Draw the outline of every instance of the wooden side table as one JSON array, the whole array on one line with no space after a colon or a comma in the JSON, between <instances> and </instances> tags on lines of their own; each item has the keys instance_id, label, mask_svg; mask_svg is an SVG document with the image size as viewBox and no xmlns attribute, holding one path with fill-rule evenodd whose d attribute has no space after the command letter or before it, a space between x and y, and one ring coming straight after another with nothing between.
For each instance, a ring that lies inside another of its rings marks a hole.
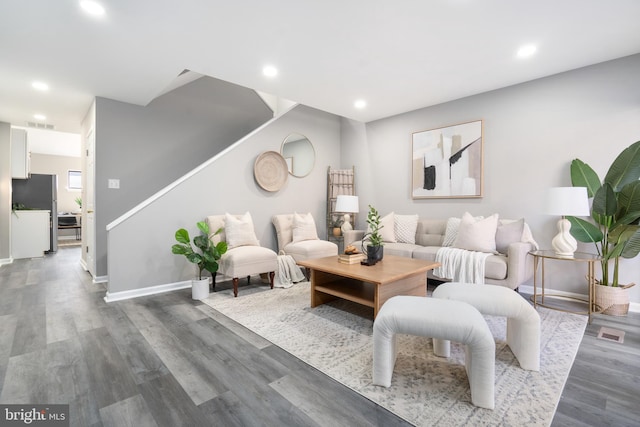
<instances>
[{"instance_id":1,"label":"wooden side table","mask_svg":"<svg viewBox=\"0 0 640 427\"><path fill-rule=\"evenodd\" d=\"M546 308L579 314L588 314L588 323L591 323L591 314L601 312L600 308L594 303L596 281L595 278L595 263L602 259L599 255L581 252L577 252L571 257L557 255L554 250L536 250L528 253L534 257L534 292L531 298L535 308L539 305ZM574 262L583 262L587 264L588 299L556 294L545 294L545 270L544 272L545 259ZM574 311L562 309L558 307L545 304L545 297L565 299L582 302L587 304L587 311ZM537 290L538 274L538 267L539 263L541 267L541 292L539 295Z\"/></svg>"}]
</instances>

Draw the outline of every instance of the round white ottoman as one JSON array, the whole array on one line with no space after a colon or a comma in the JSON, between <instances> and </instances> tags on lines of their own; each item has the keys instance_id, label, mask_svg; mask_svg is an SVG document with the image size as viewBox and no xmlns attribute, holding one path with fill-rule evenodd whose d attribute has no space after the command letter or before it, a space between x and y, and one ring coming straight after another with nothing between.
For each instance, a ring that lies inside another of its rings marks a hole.
<instances>
[{"instance_id":1,"label":"round white ottoman","mask_svg":"<svg viewBox=\"0 0 640 427\"><path fill-rule=\"evenodd\" d=\"M374 347L373 362L373 384L386 387L390 386L397 353L396 348L396 333L428 337L436 339L451 340L465 344L465 366L470 386L472 403L478 407L494 409L495 355L495 342L483 316L478 310L469 304L459 301L412 296L396 296L391 298L383 305L375 319L373 330ZM441 356L434 349L434 354Z\"/></svg>"},{"instance_id":2,"label":"round white ottoman","mask_svg":"<svg viewBox=\"0 0 640 427\"><path fill-rule=\"evenodd\" d=\"M508 288L496 285L483 285L464 283L451 282L439 285L431 295L436 298L462 301L472 305L483 314L507 317L507 344L519 362L521 368L534 371L540 371L540 318L538 312L522 297L516 292ZM437 342L440 352L447 354L449 350L449 341ZM434 349L436 344L434 339Z\"/></svg>"}]
</instances>

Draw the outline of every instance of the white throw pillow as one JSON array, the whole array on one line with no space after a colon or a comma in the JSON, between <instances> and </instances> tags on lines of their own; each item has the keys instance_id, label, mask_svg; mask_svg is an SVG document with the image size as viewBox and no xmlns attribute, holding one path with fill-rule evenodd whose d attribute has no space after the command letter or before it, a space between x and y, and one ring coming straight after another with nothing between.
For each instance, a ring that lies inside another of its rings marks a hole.
<instances>
[{"instance_id":1,"label":"white throw pillow","mask_svg":"<svg viewBox=\"0 0 640 427\"><path fill-rule=\"evenodd\" d=\"M396 241L400 243L406 243L415 244L415 237L417 228L418 220L418 214L414 215L394 215L394 226Z\"/></svg>"},{"instance_id":2,"label":"white throw pillow","mask_svg":"<svg viewBox=\"0 0 640 427\"><path fill-rule=\"evenodd\" d=\"M246 212L242 217L238 218L225 212L225 223L224 227L227 245L229 249L242 246L259 246L259 242L255 234L252 218L249 212Z\"/></svg>"},{"instance_id":3,"label":"white throw pillow","mask_svg":"<svg viewBox=\"0 0 640 427\"><path fill-rule=\"evenodd\" d=\"M303 215L294 212L293 223L293 243L308 240L319 240L314 219L310 213Z\"/></svg>"},{"instance_id":4,"label":"white throw pillow","mask_svg":"<svg viewBox=\"0 0 640 427\"><path fill-rule=\"evenodd\" d=\"M394 220L394 212L392 212L381 218L380 223L382 227L379 232L382 238L383 242L396 243Z\"/></svg>"},{"instance_id":5,"label":"white throw pillow","mask_svg":"<svg viewBox=\"0 0 640 427\"><path fill-rule=\"evenodd\" d=\"M496 250L500 253L507 254L509 245L512 243L521 242L524 229L524 217L521 220L511 221L502 220L497 228L496 235Z\"/></svg>"},{"instance_id":6,"label":"white throw pillow","mask_svg":"<svg viewBox=\"0 0 640 427\"><path fill-rule=\"evenodd\" d=\"M496 234L498 223L498 213L494 214L484 219L476 220L470 213L466 212L461 219L457 236L452 247L473 251L495 253L496 251Z\"/></svg>"},{"instance_id":7,"label":"white throw pillow","mask_svg":"<svg viewBox=\"0 0 640 427\"><path fill-rule=\"evenodd\" d=\"M447 247L451 246L454 242L457 235L460 222L461 218L454 217L450 217L447 221L445 233L443 241L442 246L447 246Z\"/></svg>"}]
</instances>

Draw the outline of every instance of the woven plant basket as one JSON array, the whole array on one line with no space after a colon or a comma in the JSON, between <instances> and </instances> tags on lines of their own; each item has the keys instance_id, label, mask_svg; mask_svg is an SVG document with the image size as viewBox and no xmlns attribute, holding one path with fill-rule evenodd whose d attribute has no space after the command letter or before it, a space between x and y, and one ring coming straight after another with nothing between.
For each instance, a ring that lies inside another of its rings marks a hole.
<instances>
[{"instance_id":1,"label":"woven plant basket","mask_svg":"<svg viewBox=\"0 0 640 427\"><path fill-rule=\"evenodd\" d=\"M615 316L626 316L629 308L629 298L628 289L634 286L636 284L632 283L627 285L621 285L616 287L597 285L595 287L595 303L602 309L602 313Z\"/></svg>"}]
</instances>

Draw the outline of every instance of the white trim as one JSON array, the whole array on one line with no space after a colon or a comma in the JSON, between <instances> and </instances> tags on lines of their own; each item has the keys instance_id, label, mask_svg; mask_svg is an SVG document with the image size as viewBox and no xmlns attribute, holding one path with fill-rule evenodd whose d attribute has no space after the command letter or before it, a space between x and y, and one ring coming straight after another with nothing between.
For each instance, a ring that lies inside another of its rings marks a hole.
<instances>
[{"instance_id":1,"label":"white trim","mask_svg":"<svg viewBox=\"0 0 640 427\"><path fill-rule=\"evenodd\" d=\"M84 271L88 271L88 266L87 268L86 260L81 258L80 260L80 264Z\"/></svg>"},{"instance_id":2,"label":"white trim","mask_svg":"<svg viewBox=\"0 0 640 427\"><path fill-rule=\"evenodd\" d=\"M93 278L93 283L95 284L104 283L108 282L108 276L96 276L94 277Z\"/></svg>"},{"instance_id":3,"label":"white trim","mask_svg":"<svg viewBox=\"0 0 640 427\"><path fill-rule=\"evenodd\" d=\"M585 294L581 294L552 289L546 288L544 293L552 293L556 295L567 297L586 299L589 297ZM640 303L636 302L630 302L629 307L629 312L640 312ZM523 286L525 285L519 287L519 292L533 295L533 286Z\"/></svg>"},{"instance_id":4,"label":"white trim","mask_svg":"<svg viewBox=\"0 0 640 427\"><path fill-rule=\"evenodd\" d=\"M13 258L9 257L11 258L1 259L0 260L0 266L10 264L13 262Z\"/></svg>"},{"instance_id":5,"label":"white trim","mask_svg":"<svg viewBox=\"0 0 640 427\"><path fill-rule=\"evenodd\" d=\"M172 283L124 291L111 293L107 291L104 300L106 303L134 298L145 296L158 294L181 289L190 288L192 285L192 280Z\"/></svg>"},{"instance_id":6,"label":"white trim","mask_svg":"<svg viewBox=\"0 0 640 427\"><path fill-rule=\"evenodd\" d=\"M107 225L105 230L109 231L117 226L169 192L181 184L200 172L247 140L285 115L285 113L295 108L298 104L296 103L287 109L281 114L269 120L216 155L200 165L148 198Z\"/></svg>"}]
</instances>

